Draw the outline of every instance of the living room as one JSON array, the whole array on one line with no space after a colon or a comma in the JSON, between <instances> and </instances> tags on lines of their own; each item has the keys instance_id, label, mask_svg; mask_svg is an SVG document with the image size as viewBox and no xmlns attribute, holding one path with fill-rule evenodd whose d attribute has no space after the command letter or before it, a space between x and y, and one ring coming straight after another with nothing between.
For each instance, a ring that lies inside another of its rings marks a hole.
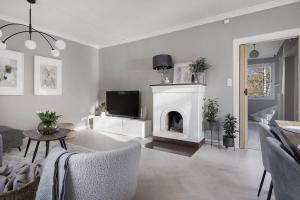
<instances>
[{"instance_id":1,"label":"living room","mask_svg":"<svg viewBox=\"0 0 300 200\"><path fill-rule=\"evenodd\" d=\"M280 181L276 175L291 176L286 170L273 170L266 165L264 148L252 149L248 147L248 105L245 67L253 44L273 41L298 40L294 48L295 71L299 66L299 49L298 38L300 34L300 4L299 0L227 1L156 1L91 1L87 2L73 1L11 0L0 3L0 120L1 151L2 165L0 169L0 198L17 199L163 199L298 199L300 185L294 184L291 190L281 189L282 181L287 185L293 184L289 179ZM292 133L297 132L299 101L298 95L294 102L295 119L291 120L281 116L272 122L264 123L256 130L258 135L270 128L276 128L279 136L285 138L286 126L295 126ZM295 136L290 144L287 138L285 143L297 164L299 137ZM18 173L11 173L22 169L27 172L34 170L25 180L18 180ZM264 50L257 45L258 59L263 59ZM295 76L295 86L291 86L294 91L298 90L298 76ZM300 170L292 176L300 181ZM286 88L279 91L288 91L292 88ZM49 183L55 176L58 180ZM58 192L52 193L55 186ZM286 80L292 76L286 74Z\"/></svg>"}]
</instances>

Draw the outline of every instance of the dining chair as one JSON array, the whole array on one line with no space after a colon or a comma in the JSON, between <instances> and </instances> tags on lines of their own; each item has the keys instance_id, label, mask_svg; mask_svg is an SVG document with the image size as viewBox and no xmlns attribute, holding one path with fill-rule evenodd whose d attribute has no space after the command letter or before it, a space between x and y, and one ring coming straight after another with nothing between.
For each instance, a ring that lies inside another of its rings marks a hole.
<instances>
[{"instance_id":1,"label":"dining chair","mask_svg":"<svg viewBox=\"0 0 300 200\"><path fill-rule=\"evenodd\" d=\"M262 160L264 168L264 170L260 183L258 191L257 196L260 196L261 190L263 186L266 174L266 172L269 172L270 174L270 166L269 161L266 154L266 147L265 142L266 144L266 138L269 137L274 138L274 136L271 132L270 126L260 123L259 126L260 145L261 146ZM267 199L269 200L271 198L273 186L271 181L269 188L268 197Z\"/></svg>"},{"instance_id":2,"label":"dining chair","mask_svg":"<svg viewBox=\"0 0 300 200\"><path fill-rule=\"evenodd\" d=\"M266 154L269 161L270 167L270 171L272 178L272 182L274 186L274 191L276 200L300 200L300 164L283 148L281 143L277 140L269 137L270 138L266 138Z\"/></svg>"}]
</instances>

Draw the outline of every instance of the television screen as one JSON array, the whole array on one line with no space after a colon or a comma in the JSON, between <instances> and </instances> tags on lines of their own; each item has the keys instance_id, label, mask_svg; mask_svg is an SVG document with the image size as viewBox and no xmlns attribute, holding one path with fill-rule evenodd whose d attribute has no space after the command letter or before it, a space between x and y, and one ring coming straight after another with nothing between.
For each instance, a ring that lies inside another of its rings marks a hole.
<instances>
[{"instance_id":1,"label":"television screen","mask_svg":"<svg viewBox=\"0 0 300 200\"><path fill-rule=\"evenodd\" d=\"M107 91L106 94L106 98L107 110L109 114L119 116L124 116L136 118L139 118L140 102L140 98L139 91Z\"/></svg>"}]
</instances>

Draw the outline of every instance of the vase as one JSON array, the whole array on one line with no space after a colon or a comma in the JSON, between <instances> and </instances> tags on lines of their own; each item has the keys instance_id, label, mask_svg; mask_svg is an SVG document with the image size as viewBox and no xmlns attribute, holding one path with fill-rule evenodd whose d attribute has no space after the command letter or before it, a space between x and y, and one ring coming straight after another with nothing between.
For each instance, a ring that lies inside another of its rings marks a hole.
<instances>
[{"instance_id":1,"label":"vase","mask_svg":"<svg viewBox=\"0 0 300 200\"><path fill-rule=\"evenodd\" d=\"M197 83L204 84L206 83L206 73L204 72L199 72L194 74L195 76L195 80L196 78Z\"/></svg>"},{"instance_id":2,"label":"vase","mask_svg":"<svg viewBox=\"0 0 300 200\"><path fill-rule=\"evenodd\" d=\"M40 122L37 128L38 132L43 135L50 135L58 131L58 128L56 122L47 123L41 122Z\"/></svg>"}]
</instances>

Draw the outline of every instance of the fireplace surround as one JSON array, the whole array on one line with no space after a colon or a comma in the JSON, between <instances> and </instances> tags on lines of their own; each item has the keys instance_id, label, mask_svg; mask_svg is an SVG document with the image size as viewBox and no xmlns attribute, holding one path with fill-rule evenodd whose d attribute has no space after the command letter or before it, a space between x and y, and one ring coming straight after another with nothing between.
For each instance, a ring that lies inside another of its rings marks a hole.
<instances>
[{"instance_id":1,"label":"fireplace surround","mask_svg":"<svg viewBox=\"0 0 300 200\"><path fill-rule=\"evenodd\" d=\"M180 141L197 144L204 142L204 136L202 128L203 99L205 96L205 85L199 84L162 84L160 85L151 85L153 96L153 135L154 139L162 138L163 140L170 139L170 141Z\"/></svg>"}]
</instances>

